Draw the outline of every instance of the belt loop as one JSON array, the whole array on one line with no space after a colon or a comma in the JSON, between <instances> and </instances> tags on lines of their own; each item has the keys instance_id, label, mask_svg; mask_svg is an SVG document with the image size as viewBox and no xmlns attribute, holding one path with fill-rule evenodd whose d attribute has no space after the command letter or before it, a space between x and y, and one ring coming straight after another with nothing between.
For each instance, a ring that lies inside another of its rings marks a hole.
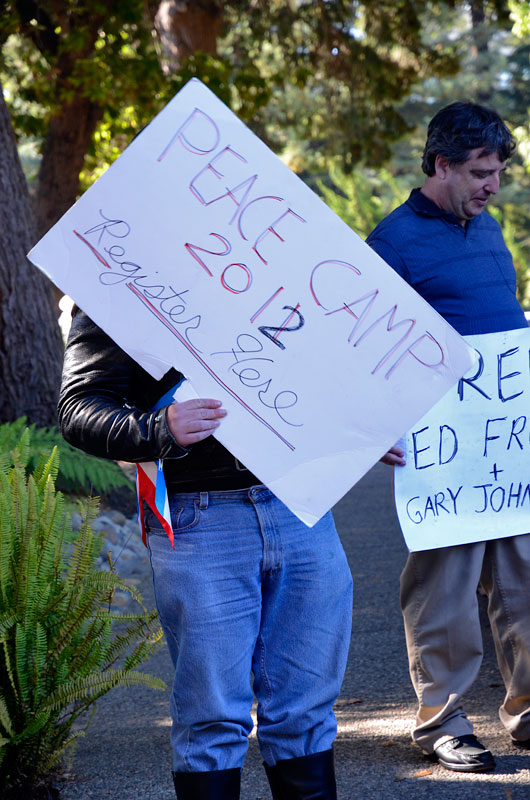
<instances>
[{"instance_id":1,"label":"belt loop","mask_svg":"<svg viewBox=\"0 0 530 800\"><path fill-rule=\"evenodd\" d=\"M206 510L208 507L209 493L207 492L200 492L199 501L199 509L202 510Z\"/></svg>"}]
</instances>

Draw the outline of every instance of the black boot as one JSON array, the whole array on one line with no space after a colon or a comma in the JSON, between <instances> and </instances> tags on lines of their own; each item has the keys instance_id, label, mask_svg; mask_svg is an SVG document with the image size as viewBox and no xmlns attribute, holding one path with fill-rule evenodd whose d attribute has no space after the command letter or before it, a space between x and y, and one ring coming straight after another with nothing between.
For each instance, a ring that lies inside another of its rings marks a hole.
<instances>
[{"instance_id":1,"label":"black boot","mask_svg":"<svg viewBox=\"0 0 530 800\"><path fill-rule=\"evenodd\" d=\"M278 761L274 766L264 765L274 800L336 800L337 796L333 756L333 749L305 756Z\"/></svg>"},{"instance_id":2,"label":"black boot","mask_svg":"<svg viewBox=\"0 0 530 800\"><path fill-rule=\"evenodd\" d=\"M237 768L223 770L200 772L172 772L176 794L178 800L240 800L240 786L241 770Z\"/></svg>"}]
</instances>

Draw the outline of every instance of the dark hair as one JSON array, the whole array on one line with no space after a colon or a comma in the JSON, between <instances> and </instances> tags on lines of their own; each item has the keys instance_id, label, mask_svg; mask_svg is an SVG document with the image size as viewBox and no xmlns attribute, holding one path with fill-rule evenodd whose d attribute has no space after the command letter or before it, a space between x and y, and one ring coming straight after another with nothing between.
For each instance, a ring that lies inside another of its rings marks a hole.
<instances>
[{"instance_id":1,"label":"dark hair","mask_svg":"<svg viewBox=\"0 0 530 800\"><path fill-rule=\"evenodd\" d=\"M422 171L429 176L435 175L435 160L437 155L445 157L450 165L461 164L468 160L470 151L482 147L484 156L497 151L500 161L506 161L513 153L516 146L513 136L500 116L494 110L472 102L455 102L439 110L428 125L427 139L423 155Z\"/></svg>"}]
</instances>

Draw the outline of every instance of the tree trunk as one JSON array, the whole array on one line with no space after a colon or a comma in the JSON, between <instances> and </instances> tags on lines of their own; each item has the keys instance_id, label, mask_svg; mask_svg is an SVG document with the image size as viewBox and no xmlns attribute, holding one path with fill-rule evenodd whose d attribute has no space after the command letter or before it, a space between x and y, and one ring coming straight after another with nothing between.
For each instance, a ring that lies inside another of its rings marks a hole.
<instances>
[{"instance_id":1,"label":"tree trunk","mask_svg":"<svg viewBox=\"0 0 530 800\"><path fill-rule=\"evenodd\" d=\"M36 199L38 238L42 237L75 202L79 192L79 175L94 132L101 117L101 111L93 102L78 94L70 104L63 105L56 116L51 119L48 132L43 148L41 166L39 172Z\"/></svg>"},{"instance_id":2,"label":"tree trunk","mask_svg":"<svg viewBox=\"0 0 530 800\"><path fill-rule=\"evenodd\" d=\"M14 134L0 84L0 217L0 422L13 421L22 415L39 426L56 425L56 405L62 364L63 346L49 282L46 277L27 260L26 254L35 241L32 212L25 179L19 159Z\"/></svg>"},{"instance_id":3,"label":"tree trunk","mask_svg":"<svg viewBox=\"0 0 530 800\"><path fill-rule=\"evenodd\" d=\"M483 26L485 25L486 19L483 0L471 0L469 7L471 19L473 42L473 54L476 58L479 53L484 53L488 51L488 43L487 38L483 31Z\"/></svg>"},{"instance_id":4,"label":"tree trunk","mask_svg":"<svg viewBox=\"0 0 530 800\"><path fill-rule=\"evenodd\" d=\"M223 11L222 4L215 0L162 0L154 17L154 24L162 46L162 67L165 72L176 72L182 59L198 51L213 55L217 54L217 39L223 19Z\"/></svg>"},{"instance_id":5,"label":"tree trunk","mask_svg":"<svg viewBox=\"0 0 530 800\"><path fill-rule=\"evenodd\" d=\"M61 105L56 116L52 118L42 153L42 159L38 177L36 197L37 234L40 239L75 202L79 192L79 175L94 132L102 116L102 111L97 104L76 91L70 103ZM160 4L147 0L147 7L161 42L163 67L166 72L172 72L177 68L181 59L197 51L216 54L217 39L223 18L223 4L216 0L164 0ZM71 88L70 79L75 70L76 58L87 58L93 55L94 40L97 36L97 24L92 24L89 36L78 53L64 52L57 61L58 87Z\"/></svg>"},{"instance_id":6,"label":"tree trunk","mask_svg":"<svg viewBox=\"0 0 530 800\"><path fill-rule=\"evenodd\" d=\"M490 32L487 25L487 19L484 4L484 0L471 0L469 7L470 12L472 36L472 54L475 60L474 69L474 73L477 79L477 85L475 99L480 103L487 105L491 102L492 88L487 79L490 67L489 62L489 40Z\"/></svg>"}]
</instances>

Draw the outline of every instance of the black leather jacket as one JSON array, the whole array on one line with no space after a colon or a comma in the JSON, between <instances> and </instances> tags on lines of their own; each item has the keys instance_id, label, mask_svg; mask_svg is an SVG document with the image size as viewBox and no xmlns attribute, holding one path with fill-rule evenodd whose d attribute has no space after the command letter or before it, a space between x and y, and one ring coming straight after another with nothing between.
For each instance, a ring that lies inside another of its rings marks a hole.
<instances>
[{"instance_id":1,"label":"black leather jacket","mask_svg":"<svg viewBox=\"0 0 530 800\"><path fill-rule=\"evenodd\" d=\"M76 308L66 348L58 410L60 430L67 441L84 451L103 458L135 462L164 459L164 470L168 491L206 491L244 488L261 482L242 465L212 436L188 448L181 447L171 434L167 422L167 408L155 412L150 410L161 397L181 379L182 375L172 368L160 381L154 379L106 335L84 312Z\"/></svg>"}]
</instances>

